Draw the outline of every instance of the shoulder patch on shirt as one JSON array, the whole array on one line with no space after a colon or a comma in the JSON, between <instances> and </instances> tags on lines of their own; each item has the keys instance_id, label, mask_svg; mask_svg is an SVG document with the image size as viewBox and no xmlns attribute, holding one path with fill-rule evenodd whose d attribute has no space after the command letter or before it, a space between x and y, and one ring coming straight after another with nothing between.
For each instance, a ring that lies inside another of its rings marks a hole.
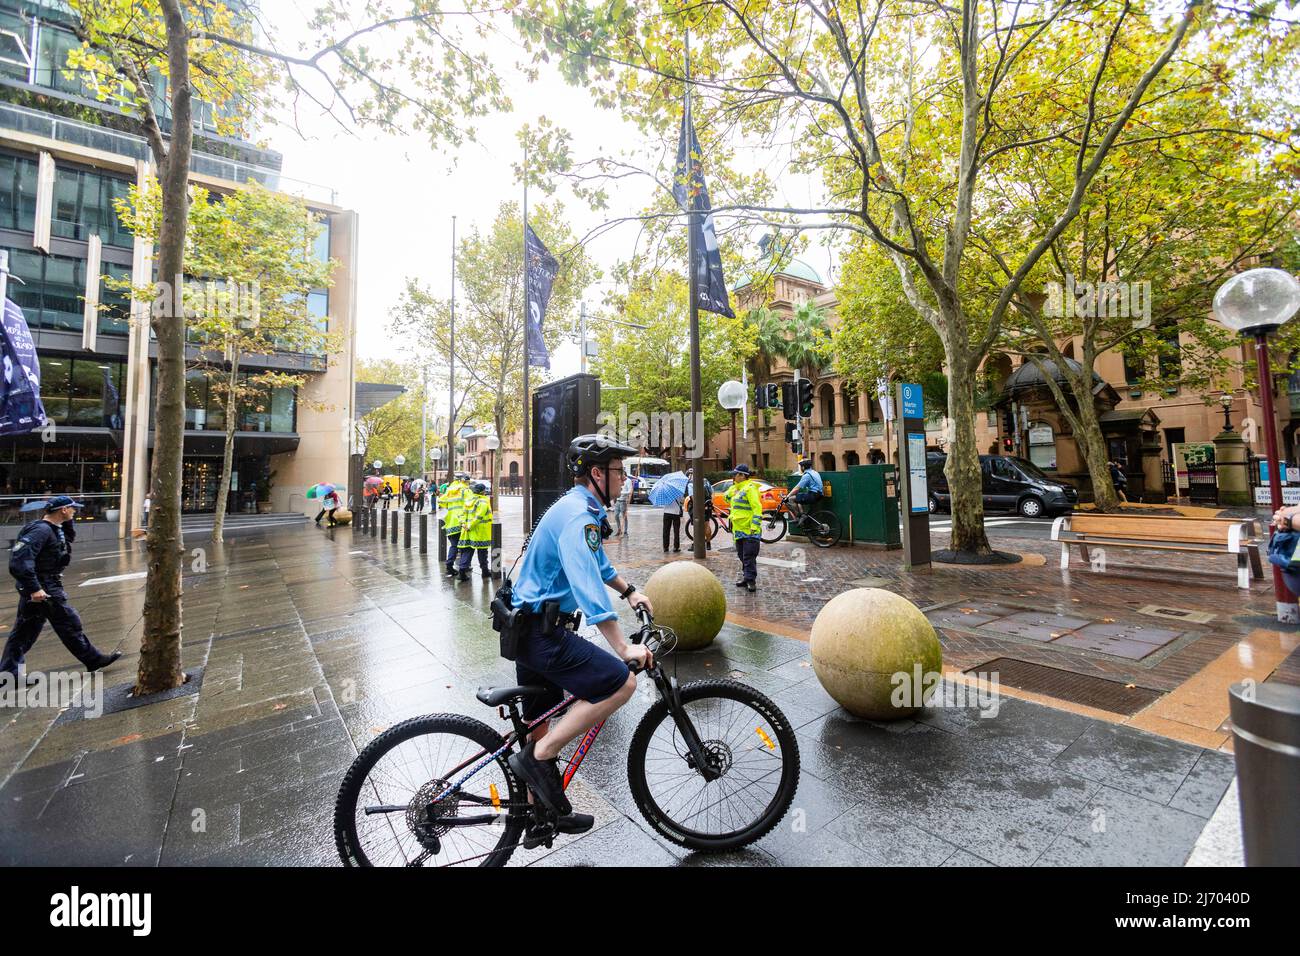
<instances>
[{"instance_id":1,"label":"shoulder patch on shirt","mask_svg":"<svg viewBox=\"0 0 1300 956\"><path fill-rule=\"evenodd\" d=\"M14 545L11 552L15 553L19 552L28 542L20 538Z\"/></svg>"},{"instance_id":2,"label":"shoulder patch on shirt","mask_svg":"<svg viewBox=\"0 0 1300 956\"><path fill-rule=\"evenodd\" d=\"M584 526L584 538L591 551L595 552L599 550L601 540L599 530L597 526L593 524L588 524Z\"/></svg>"}]
</instances>

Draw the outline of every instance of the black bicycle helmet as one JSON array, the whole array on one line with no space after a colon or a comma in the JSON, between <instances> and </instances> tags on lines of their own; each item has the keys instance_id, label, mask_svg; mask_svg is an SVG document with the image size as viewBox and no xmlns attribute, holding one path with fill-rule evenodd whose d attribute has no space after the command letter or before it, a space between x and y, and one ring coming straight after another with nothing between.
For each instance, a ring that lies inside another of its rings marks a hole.
<instances>
[{"instance_id":1,"label":"black bicycle helmet","mask_svg":"<svg viewBox=\"0 0 1300 956\"><path fill-rule=\"evenodd\" d=\"M798 463L799 467L804 468L811 468L813 464L812 458L803 458Z\"/></svg>"},{"instance_id":2,"label":"black bicycle helmet","mask_svg":"<svg viewBox=\"0 0 1300 956\"><path fill-rule=\"evenodd\" d=\"M612 460L634 456L638 453L635 448L618 442L604 435L598 434L585 434L577 437L570 444L566 457L568 469L575 476L586 475L593 466L605 465Z\"/></svg>"},{"instance_id":3,"label":"black bicycle helmet","mask_svg":"<svg viewBox=\"0 0 1300 956\"><path fill-rule=\"evenodd\" d=\"M470 486L471 491L476 495L485 496L489 494L490 490L489 486L486 482L480 481L475 481Z\"/></svg>"}]
</instances>

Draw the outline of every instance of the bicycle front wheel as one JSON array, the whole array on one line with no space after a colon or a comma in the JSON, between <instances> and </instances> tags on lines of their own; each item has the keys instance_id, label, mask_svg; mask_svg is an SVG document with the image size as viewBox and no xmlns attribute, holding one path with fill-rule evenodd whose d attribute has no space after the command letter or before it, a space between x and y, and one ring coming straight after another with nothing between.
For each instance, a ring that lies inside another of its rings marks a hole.
<instances>
[{"instance_id":1,"label":"bicycle front wheel","mask_svg":"<svg viewBox=\"0 0 1300 956\"><path fill-rule=\"evenodd\" d=\"M506 764L505 753L473 774L459 789L447 793L466 774L506 742L502 736L484 723L468 716L443 714L409 719L380 734L361 752L346 773L336 801L334 823L337 848L346 866L504 866L521 838L527 815L527 791Z\"/></svg>"},{"instance_id":2,"label":"bicycle front wheel","mask_svg":"<svg viewBox=\"0 0 1300 956\"><path fill-rule=\"evenodd\" d=\"M777 511L764 512L760 524L760 538L763 543L772 544L778 542L786 535L788 528L788 523L785 513Z\"/></svg>"},{"instance_id":3,"label":"bicycle front wheel","mask_svg":"<svg viewBox=\"0 0 1300 956\"><path fill-rule=\"evenodd\" d=\"M694 533L694 522L688 513L683 516L683 525L687 539L693 541ZM708 538L710 541L715 537L718 531L718 523L716 517L710 516L707 518Z\"/></svg>"},{"instance_id":4,"label":"bicycle front wheel","mask_svg":"<svg viewBox=\"0 0 1300 956\"><path fill-rule=\"evenodd\" d=\"M629 783L635 804L650 825L666 839L693 850L718 852L736 849L755 842L777 825L792 803L799 781L799 754L794 732L786 717L772 701L753 688L732 680L707 680L685 684L680 691L684 717L690 721L717 776L707 781L697 768L665 700L661 699L644 715L632 738L628 760Z\"/></svg>"},{"instance_id":5,"label":"bicycle front wheel","mask_svg":"<svg viewBox=\"0 0 1300 956\"><path fill-rule=\"evenodd\" d=\"M809 538L817 547L824 548L832 547L839 542L842 532L840 520L832 511L820 511L805 519L805 527Z\"/></svg>"}]
</instances>

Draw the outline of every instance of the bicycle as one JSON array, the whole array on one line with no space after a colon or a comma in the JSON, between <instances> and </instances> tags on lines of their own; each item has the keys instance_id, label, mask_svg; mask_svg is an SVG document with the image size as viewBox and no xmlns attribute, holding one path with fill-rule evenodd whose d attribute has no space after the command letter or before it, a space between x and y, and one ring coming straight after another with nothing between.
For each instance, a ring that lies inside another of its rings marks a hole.
<instances>
[{"instance_id":1,"label":"bicycle","mask_svg":"<svg viewBox=\"0 0 1300 956\"><path fill-rule=\"evenodd\" d=\"M760 523L760 538L763 543L772 544L779 542L792 528L795 533L806 535L818 548L829 548L838 543L842 535L842 526L839 518L831 510L823 510L810 514L795 515L787 501L787 497L783 495L777 508L764 511ZM721 518L710 516L709 521L709 541L721 530L731 531L729 512L721 512ZM686 523L687 539L693 541L693 521Z\"/></svg>"},{"instance_id":2,"label":"bicycle","mask_svg":"<svg viewBox=\"0 0 1300 956\"><path fill-rule=\"evenodd\" d=\"M346 866L457 864L503 867L517 848L551 847L558 832L556 816L534 799L506 762L536 724L561 715L575 701L571 695L529 724L520 717L520 705L545 687L480 688L476 698L509 718L513 729L505 736L474 717L442 713L409 719L383 732L363 749L345 774L336 801L334 823L337 848ZM788 811L798 786L800 758L793 727L768 697L736 680L699 680L680 685L661 665L676 645L676 636L639 607L640 628L629 639L648 644L656 662L645 670L660 695L636 726L628 751L628 776L634 803L655 832L677 845L703 852L724 852L751 844L772 830ZM581 737L561 776L566 790L601 731L603 721Z\"/></svg>"}]
</instances>

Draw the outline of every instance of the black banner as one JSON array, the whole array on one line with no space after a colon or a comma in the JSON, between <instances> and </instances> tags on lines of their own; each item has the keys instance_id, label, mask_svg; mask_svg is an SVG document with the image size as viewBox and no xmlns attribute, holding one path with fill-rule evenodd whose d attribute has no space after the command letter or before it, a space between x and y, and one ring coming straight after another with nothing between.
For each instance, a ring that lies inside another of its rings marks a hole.
<instances>
[{"instance_id":1,"label":"black banner","mask_svg":"<svg viewBox=\"0 0 1300 956\"><path fill-rule=\"evenodd\" d=\"M691 265L696 304L699 309L734 318L729 302L722 266L719 246L708 194L702 172L702 154L689 114L684 112L680 134L674 183L674 195L681 208L704 214L691 217L689 228L694 230L695 261Z\"/></svg>"},{"instance_id":2,"label":"black banner","mask_svg":"<svg viewBox=\"0 0 1300 956\"><path fill-rule=\"evenodd\" d=\"M6 299L4 303L3 326L3 339L0 343L3 365L3 378L0 382L0 435L25 434L40 428L45 424L45 412L40 399L40 370L34 343L22 310L14 303Z\"/></svg>"},{"instance_id":3,"label":"black banner","mask_svg":"<svg viewBox=\"0 0 1300 956\"><path fill-rule=\"evenodd\" d=\"M529 225L525 223L526 245L526 306L527 324L526 335L528 364L549 369L549 355L542 333L542 326L555 278L559 270L559 264Z\"/></svg>"}]
</instances>

